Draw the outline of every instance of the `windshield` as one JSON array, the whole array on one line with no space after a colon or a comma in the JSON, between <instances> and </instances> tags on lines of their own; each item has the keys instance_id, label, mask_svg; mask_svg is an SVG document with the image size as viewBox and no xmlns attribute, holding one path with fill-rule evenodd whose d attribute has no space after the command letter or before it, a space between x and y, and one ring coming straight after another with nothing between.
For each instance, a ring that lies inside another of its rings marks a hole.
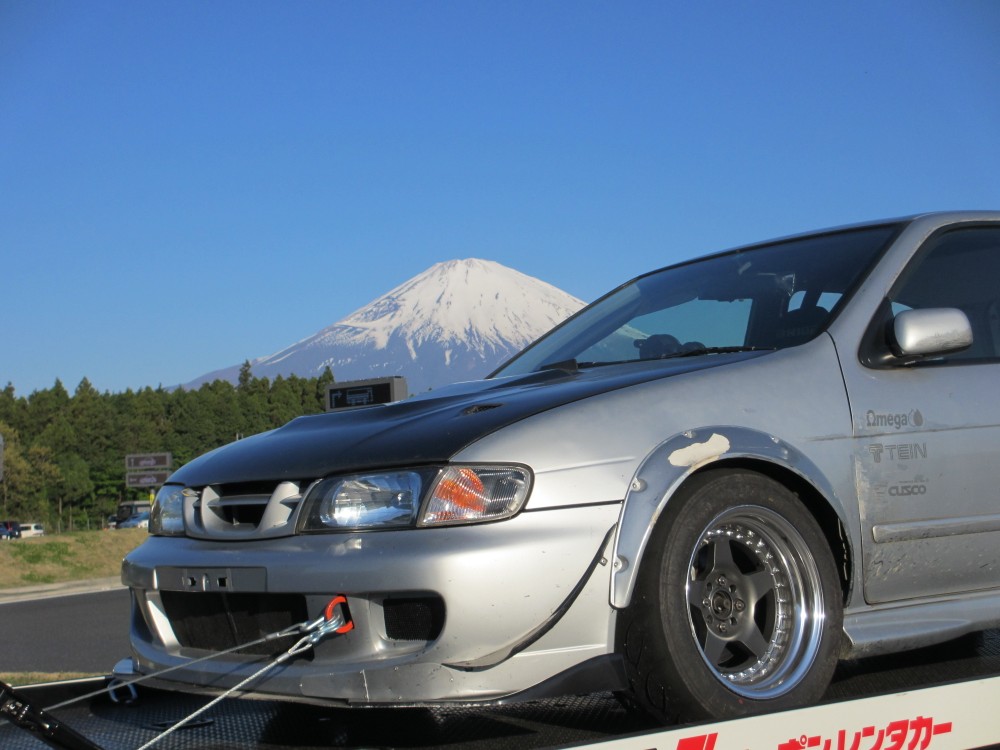
<instances>
[{"instance_id":1,"label":"windshield","mask_svg":"<svg viewBox=\"0 0 1000 750\"><path fill-rule=\"evenodd\" d=\"M697 356L725 352L785 348L803 343L821 333L839 306L897 231L897 224L814 236L733 251L649 273L623 286L581 311L511 360L492 376L520 375L552 367L575 368L683 356Z\"/></svg>"}]
</instances>

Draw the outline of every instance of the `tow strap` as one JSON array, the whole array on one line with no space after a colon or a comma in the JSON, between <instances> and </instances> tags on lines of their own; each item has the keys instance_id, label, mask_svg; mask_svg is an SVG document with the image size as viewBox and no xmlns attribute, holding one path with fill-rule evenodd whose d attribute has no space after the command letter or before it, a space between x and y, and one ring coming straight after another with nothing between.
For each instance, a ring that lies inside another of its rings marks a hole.
<instances>
[{"instance_id":1,"label":"tow strap","mask_svg":"<svg viewBox=\"0 0 1000 750\"><path fill-rule=\"evenodd\" d=\"M54 748L62 748L66 750L101 750L100 746L94 743L68 726L55 719L44 710L33 706L31 702L18 694L15 690L0 680L0 716L7 719L17 726L31 733L37 738Z\"/></svg>"}]
</instances>

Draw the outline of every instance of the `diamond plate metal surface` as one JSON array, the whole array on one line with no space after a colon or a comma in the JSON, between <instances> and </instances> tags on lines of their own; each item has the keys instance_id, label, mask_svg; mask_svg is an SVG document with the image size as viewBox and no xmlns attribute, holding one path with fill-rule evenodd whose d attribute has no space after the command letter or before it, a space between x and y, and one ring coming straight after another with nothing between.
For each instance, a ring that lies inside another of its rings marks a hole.
<instances>
[{"instance_id":1,"label":"diamond plate metal surface","mask_svg":"<svg viewBox=\"0 0 1000 750\"><path fill-rule=\"evenodd\" d=\"M164 750L316 750L323 748L447 748L451 750L516 750L573 746L656 729L647 718L628 711L609 693L497 706L418 708L342 709L282 702L232 699L220 703L189 727L176 731L155 746ZM920 650L842 663L825 698L832 701L911 690L921 687L1000 674L1000 631L994 630ZM51 713L107 750L133 750L207 703L209 698L141 688L139 701L133 706L115 704L103 695ZM43 750L47 745L11 724L0 724L0 748L7 750ZM73 687L42 686L28 691L44 707L63 701ZM95 688L76 688L77 696Z\"/></svg>"}]
</instances>

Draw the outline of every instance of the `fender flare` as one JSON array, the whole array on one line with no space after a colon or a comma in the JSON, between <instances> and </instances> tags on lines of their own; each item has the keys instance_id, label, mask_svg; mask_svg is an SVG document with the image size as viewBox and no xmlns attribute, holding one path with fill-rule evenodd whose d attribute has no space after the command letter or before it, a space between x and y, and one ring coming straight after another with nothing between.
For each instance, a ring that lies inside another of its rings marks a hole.
<instances>
[{"instance_id":1,"label":"fender flare","mask_svg":"<svg viewBox=\"0 0 1000 750\"><path fill-rule=\"evenodd\" d=\"M829 482L812 461L790 444L774 436L752 429L725 425L705 427L676 434L658 445L642 462L631 481L620 513L612 560L610 601L615 610L629 606L636 583L637 574L653 529L668 503L688 477L707 466L720 461L748 459L774 464L797 475L814 488L844 523L845 515Z\"/></svg>"}]
</instances>

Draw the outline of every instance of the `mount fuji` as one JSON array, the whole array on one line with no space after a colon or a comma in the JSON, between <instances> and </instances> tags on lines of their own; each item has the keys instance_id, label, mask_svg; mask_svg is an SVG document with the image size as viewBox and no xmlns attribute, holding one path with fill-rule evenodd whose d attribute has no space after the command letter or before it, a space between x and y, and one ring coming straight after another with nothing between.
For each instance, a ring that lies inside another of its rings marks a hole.
<instances>
[{"instance_id":1,"label":"mount fuji","mask_svg":"<svg viewBox=\"0 0 1000 750\"><path fill-rule=\"evenodd\" d=\"M329 366L338 382L402 374L412 394L455 382L484 377L516 352L582 307L585 303L547 283L489 260L467 259L439 263L330 326L271 355L251 360L252 373L258 377L288 376L317 377ZM181 387L190 390L217 379L237 382L240 364L203 375Z\"/></svg>"}]
</instances>

